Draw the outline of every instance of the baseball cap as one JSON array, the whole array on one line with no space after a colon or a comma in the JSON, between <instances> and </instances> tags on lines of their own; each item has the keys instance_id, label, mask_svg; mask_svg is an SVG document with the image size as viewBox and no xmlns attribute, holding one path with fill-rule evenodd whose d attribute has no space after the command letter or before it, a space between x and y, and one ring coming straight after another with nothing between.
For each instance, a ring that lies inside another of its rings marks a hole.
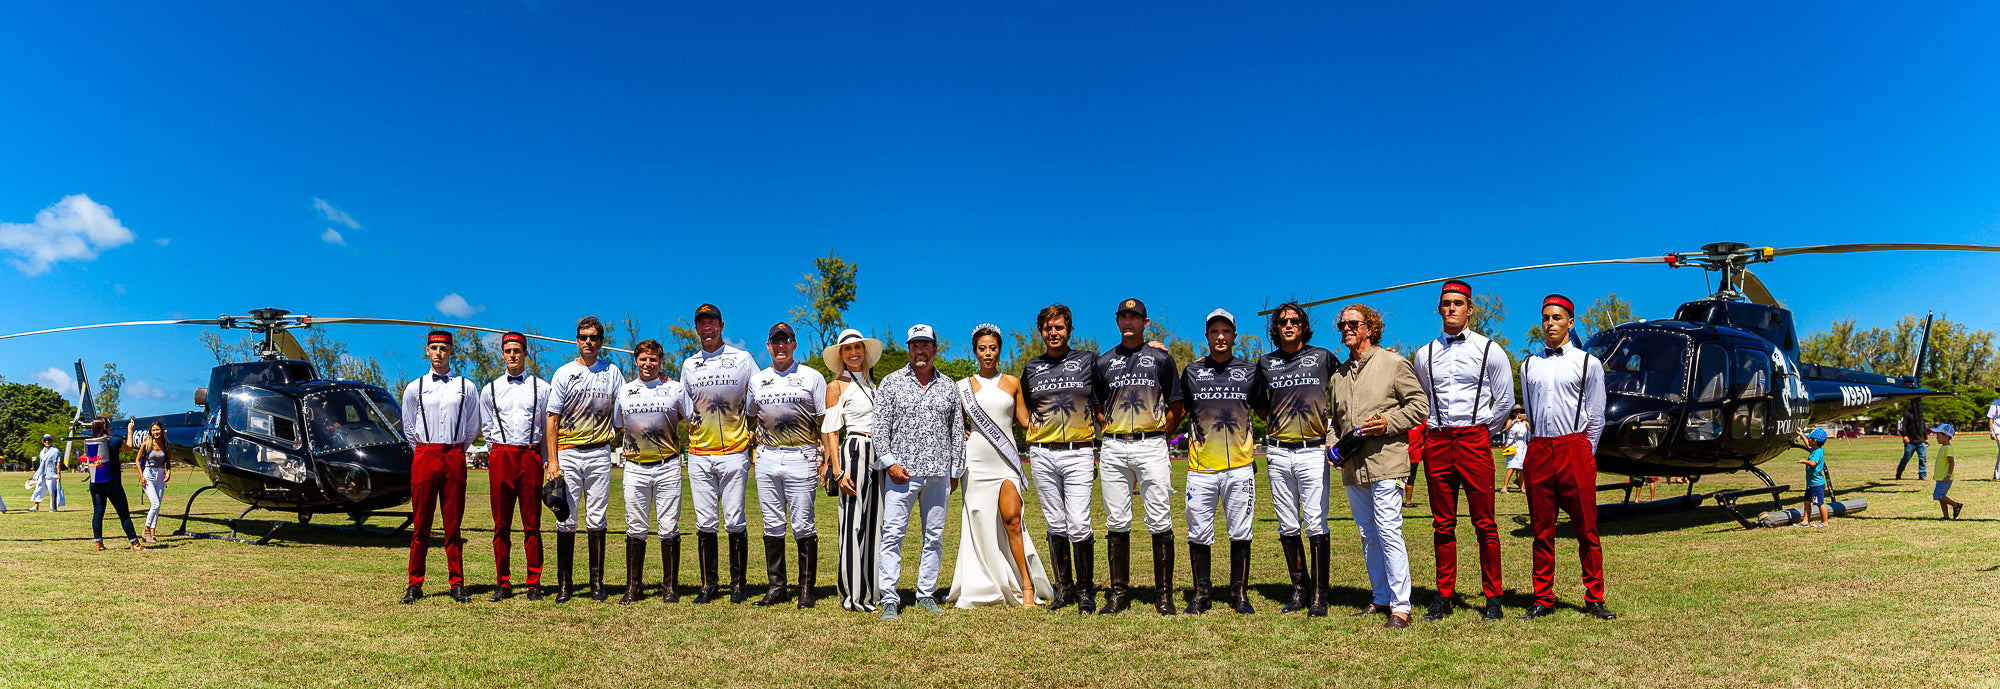
<instances>
[{"instance_id":1,"label":"baseball cap","mask_svg":"<svg viewBox=\"0 0 2000 689\"><path fill-rule=\"evenodd\" d=\"M922 324L917 324L907 330L906 344L922 341L936 343L933 327Z\"/></svg>"},{"instance_id":2,"label":"baseball cap","mask_svg":"<svg viewBox=\"0 0 2000 689\"><path fill-rule=\"evenodd\" d=\"M1941 424L1931 429L1931 433L1937 433L1942 434L1948 437L1955 436L1955 428L1950 424Z\"/></svg>"},{"instance_id":3,"label":"baseball cap","mask_svg":"<svg viewBox=\"0 0 2000 689\"><path fill-rule=\"evenodd\" d=\"M1205 318L1204 325L1218 318L1226 320L1233 328L1236 324L1235 320L1232 314L1224 309L1218 308L1213 311Z\"/></svg>"},{"instance_id":4,"label":"baseball cap","mask_svg":"<svg viewBox=\"0 0 2000 689\"><path fill-rule=\"evenodd\" d=\"M775 341L780 333L786 335L788 339L797 339L791 326L787 323L779 322L770 327L766 340Z\"/></svg>"},{"instance_id":5,"label":"baseball cap","mask_svg":"<svg viewBox=\"0 0 2000 689\"><path fill-rule=\"evenodd\" d=\"M721 321L722 314L718 307L708 303L703 303L696 309L694 317L697 321L704 316L713 317Z\"/></svg>"},{"instance_id":6,"label":"baseball cap","mask_svg":"<svg viewBox=\"0 0 2000 689\"><path fill-rule=\"evenodd\" d=\"M52 440L53 436L45 433L41 437L42 439L47 440Z\"/></svg>"},{"instance_id":7,"label":"baseball cap","mask_svg":"<svg viewBox=\"0 0 2000 689\"><path fill-rule=\"evenodd\" d=\"M1808 433L1808 437L1816 441L1824 442L1828 437L1827 433L1824 428L1814 428Z\"/></svg>"},{"instance_id":8,"label":"baseball cap","mask_svg":"<svg viewBox=\"0 0 2000 689\"><path fill-rule=\"evenodd\" d=\"M1145 305L1142 301L1135 298L1128 298L1120 303L1114 315L1130 312L1142 318L1149 318L1148 313Z\"/></svg>"}]
</instances>

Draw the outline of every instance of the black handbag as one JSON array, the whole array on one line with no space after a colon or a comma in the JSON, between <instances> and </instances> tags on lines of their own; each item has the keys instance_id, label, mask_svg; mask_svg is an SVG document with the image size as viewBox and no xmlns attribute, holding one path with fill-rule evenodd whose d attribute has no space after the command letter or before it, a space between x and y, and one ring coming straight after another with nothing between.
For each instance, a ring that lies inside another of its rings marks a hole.
<instances>
[{"instance_id":1,"label":"black handbag","mask_svg":"<svg viewBox=\"0 0 2000 689\"><path fill-rule=\"evenodd\" d=\"M540 488L540 501L549 508L558 521L567 521L570 517L571 511L566 483L562 477L558 477L546 482Z\"/></svg>"}]
</instances>

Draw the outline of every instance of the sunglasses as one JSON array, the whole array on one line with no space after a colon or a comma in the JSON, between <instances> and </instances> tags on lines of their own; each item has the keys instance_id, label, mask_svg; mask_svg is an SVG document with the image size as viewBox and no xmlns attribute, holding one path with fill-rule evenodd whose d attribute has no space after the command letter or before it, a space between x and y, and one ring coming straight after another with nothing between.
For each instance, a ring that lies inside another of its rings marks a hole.
<instances>
[{"instance_id":1,"label":"sunglasses","mask_svg":"<svg viewBox=\"0 0 2000 689\"><path fill-rule=\"evenodd\" d=\"M1304 325L1304 320L1300 318L1284 317L1277 319L1277 323L1282 326L1300 325Z\"/></svg>"},{"instance_id":2,"label":"sunglasses","mask_svg":"<svg viewBox=\"0 0 2000 689\"><path fill-rule=\"evenodd\" d=\"M576 336L578 341L583 341L602 342L606 338L601 334L588 335L580 334Z\"/></svg>"},{"instance_id":3,"label":"sunglasses","mask_svg":"<svg viewBox=\"0 0 2000 689\"><path fill-rule=\"evenodd\" d=\"M773 344L787 344L795 342L795 338L790 335L781 334L770 337L768 341Z\"/></svg>"},{"instance_id":4,"label":"sunglasses","mask_svg":"<svg viewBox=\"0 0 2000 689\"><path fill-rule=\"evenodd\" d=\"M1360 328L1364 323L1362 320L1343 320L1336 323L1338 329L1344 330Z\"/></svg>"}]
</instances>

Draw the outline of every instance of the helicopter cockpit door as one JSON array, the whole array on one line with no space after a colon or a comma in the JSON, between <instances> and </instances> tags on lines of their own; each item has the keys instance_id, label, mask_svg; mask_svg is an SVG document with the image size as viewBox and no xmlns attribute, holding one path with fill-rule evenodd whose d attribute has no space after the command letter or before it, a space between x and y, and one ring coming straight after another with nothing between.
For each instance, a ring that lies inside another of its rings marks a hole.
<instances>
[{"instance_id":1,"label":"helicopter cockpit door","mask_svg":"<svg viewBox=\"0 0 2000 689\"><path fill-rule=\"evenodd\" d=\"M1738 348L1734 351L1730 377L1730 392L1735 401L1730 405L1729 438L1736 440L1759 440L1767 435L1772 416L1770 402L1773 374L1771 359L1767 353L1751 348Z\"/></svg>"},{"instance_id":2,"label":"helicopter cockpit door","mask_svg":"<svg viewBox=\"0 0 2000 689\"><path fill-rule=\"evenodd\" d=\"M1709 441L1721 437L1724 431L1721 405L1728 398L1730 362L1727 349L1714 343L1707 343L1700 346L1697 357L1693 394L1684 431L1685 439L1692 441Z\"/></svg>"}]
</instances>

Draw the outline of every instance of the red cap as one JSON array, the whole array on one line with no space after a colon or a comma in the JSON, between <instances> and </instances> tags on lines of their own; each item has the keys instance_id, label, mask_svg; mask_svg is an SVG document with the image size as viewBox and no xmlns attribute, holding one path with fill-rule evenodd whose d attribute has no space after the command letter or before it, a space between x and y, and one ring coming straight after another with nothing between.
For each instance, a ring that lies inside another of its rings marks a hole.
<instances>
[{"instance_id":1,"label":"red cap","mask_svg":"<svg viewBox=\"0 0 2000 689\"><path fill-rule=\"evenodd\" d=\"M1575 313L1573 302L1565 296L1558 294L1553 294L1546 296L1542 304L1543 308L1553 305L1562 308L1574 318Z\"/></svg>"},{"instance_id":2,"label":"red cap","mask_svg":"<svg viewBox=\"0 0 2000 689\"><path fill-rule=\"evenodd\" d=\"M1458 280L1451 280L1444 282L1440 294L1456 293L1465 295L1469 300L1472 296L1469 285L1465 282Z\"/></svg>"},{"instance_id":3,"label":"red cap","mask_svg":"<svg viewBox=\"0 0 2000 689\"><path fill-rule=\"evenodd\" d=\"M427 340L427 344L441 343L448 344L454 344L453 336L450 332L442 330L433 330L428 335Z\"/></svg>"},{"instance_id":4,"label":"red cap","mask_svg":"<svg viewBox=\"0 0 2000 689\"><path fill-rule=\"evenodd\" d=\"M519 332L511 331L502 335L501 340L501 344L504 348L504 345L511 342L520 344L525 348L529 345L526 336Z\"/></svg>"}]
</instances>

